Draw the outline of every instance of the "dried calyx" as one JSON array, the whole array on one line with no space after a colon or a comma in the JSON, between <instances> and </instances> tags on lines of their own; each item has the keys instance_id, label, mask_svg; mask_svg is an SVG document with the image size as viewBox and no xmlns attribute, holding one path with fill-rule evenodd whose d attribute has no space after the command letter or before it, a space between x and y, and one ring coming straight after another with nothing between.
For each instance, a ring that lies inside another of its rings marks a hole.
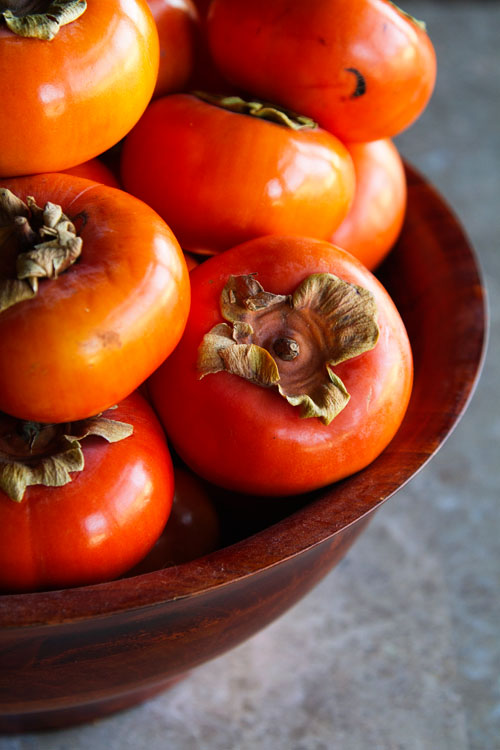
<instances>
[{"instance_id":1,"label":"dried calyx","mask_svg":"<svg viewBox=\"0 0 500 750\"><path fill-rule=\"evenodd\" d=\"M40 423L15 419L6 415L2 415L0 430L0 489L14 501L21 502L27 487L33 485L44 485L48 487L62 486L71 481L70 473L84 469L84 456L80 442L91 435L101 437L110 442L116 442L125 438L132 434L133 426L99 415L72 423L56 424Z\"/></svg>"},{"instance_id":2,"label":"dried calyx","mask_svg":"<svg viewBox=\"0 0 500 750\"><path fill-rule=\"evenodd\" d=\"M72 265L81 254L82 240L76 233L75 227L59 206L48 201L43 209L38 206L32 197L28 197L26 203L4 187L0 191L0 252L3 257L10 257L14 259L15 268L7 269L0 275L0 313L13 305L37 295L39 279L54 279Z\"/></svg>"},{"instance_id":3,"label":"dried calyx","mask_svg":"<svg viewBox=\"0 0 500 750\"><path fill-rule=\"evenodd\" d=\"M60 27L65 25L79 18L85 11L87 7L87 0L7 0L7 2L0 2L0 16L10 31L19 36L51 41L58 34Z\"/></svg>"},{"instance_id":4,"label":"dried calyx","mask_svg":"<svg viewBox=\"0 0 500 750\"><path fill-rule=\"evenodd\" d=\"M205 92L195 91L193 95L206 102L235 113L244 114L281 125L294 130L311 129L316 129L318 126L316 122L308 117L270 103L255 99L249 100L245 100L237 96L231 96L217 95Z\"/></svg>"},{"instance_id":5,"label":"dried calyx","mask_svg":"<svg viewBox=\"0 0 500 750\"><path fill-rule=\"evenodd\" d=\"M318 417L327 425L347 404L350 397L343 383L331 368L375 347L379 335L374 297L369 291L327 273L319 273L307 277L291 295L277 295L265 291L253 274L230 277L221 295L221 314L228 323L219 323L205 335L198 350L198 368L201 377L222 371L232 373L260 386L274 388L291 404L299 407L301 417Z\"/></svg>"}]
</instances>

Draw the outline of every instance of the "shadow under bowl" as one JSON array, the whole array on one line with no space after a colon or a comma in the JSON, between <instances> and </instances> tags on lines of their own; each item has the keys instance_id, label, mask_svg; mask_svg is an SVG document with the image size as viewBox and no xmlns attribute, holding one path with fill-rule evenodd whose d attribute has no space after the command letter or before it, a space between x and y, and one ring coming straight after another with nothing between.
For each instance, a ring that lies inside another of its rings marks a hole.
<instances>
[{"instance_id":1,"label":"shadow under bowl","mask_svg":"<svg viewBox=\"0 0 500 750\"><path fill-rule=\"evenodd\" d=\"M385 451L366 470L311 495L302 507L267 528L211 554L182 565L98 585L39 593L0 596L0 732L13 732L60 727L98 718L146 699L180 679L189 670L239 644L279 616L309 591L344 555L379 506L405 484L433 456L463 414L478 379L484 355L486 332L485 294L475 255L457 219L433 188L408 166L408 210L401 238L378 273L402 314L411 340L415 364L415 379L411 402L400 430Z\"/></svg>"}]
</instances>

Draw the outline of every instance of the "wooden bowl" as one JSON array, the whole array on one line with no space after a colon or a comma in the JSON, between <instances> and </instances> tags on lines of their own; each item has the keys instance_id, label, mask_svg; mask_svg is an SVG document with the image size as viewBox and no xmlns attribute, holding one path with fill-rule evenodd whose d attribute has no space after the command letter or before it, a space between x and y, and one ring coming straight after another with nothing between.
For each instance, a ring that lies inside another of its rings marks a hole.
<instances>
[{"instance_id":1,"label":"wooden bowl","mask_svg":"<svg viewBox=\"0 0 500 750\"><path fill-rule=\"evenodd\" d=\"M432 457L462 415L478 377L483 357L486 324L484 292L474 254L457 220L434 189L408 167L409 203L403 234L379 273L399 308L407 326L415 357L415 385L409 409L399 432L384 453L366 469L348 479L301 499L299 509L256 533L193 562L99 585L40 593L0 596L0 731L10 732L62 726L89 720L129 706L160 691L203 662L235 646L275 619L303 596L337 563L367 524L376 509L408 481Z\"/></svg>"}]
</instances>

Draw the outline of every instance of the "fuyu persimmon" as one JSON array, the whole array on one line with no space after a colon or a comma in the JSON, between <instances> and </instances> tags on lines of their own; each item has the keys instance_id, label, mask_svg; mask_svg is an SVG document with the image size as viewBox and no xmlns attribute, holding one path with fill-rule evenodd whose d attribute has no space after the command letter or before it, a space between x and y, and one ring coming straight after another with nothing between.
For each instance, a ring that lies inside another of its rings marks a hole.
<instances>
[{"instance_id":1,"label":"fuyu persimmon","mask_svg":"<svg viewBox=\"0 0 500 750\"><path fill-rule=\"evenodd\" d=\"M43 422L62 422L85 418L115 404L139 386L175 347L185 325L190 303L189 276L180 246L168 226L148 205L121 190L65 174L46 174L0 181L0 410L22 419Z\"/></svg>"},{"instance_id":2,"label":"fuyu persimmon","mask_svg":"<svg viewBox=\"0 0 500 750\"><path fill-rule=\"evenodd\" d=\"M407 202L407 188L404 164L396 147L390 138L372 142L346 144L354 164L356 175L356 188L353 202L346 217L329 238L331 242L350 252L363 262L368 269L374 270L389 252L396 241L402 228Z\"/></svg>"},{"instance_id":3,"label":"fuyu persimmon","mask_svg":"<svg viewBox=\"0 0 500 750\"><path fill-rule=\"evenodd\" d=\"M247 91L310 116L323 127L345 141L366 141L392 137L411 124L423 111L432 93L436 75L436 58L432 43L422 24L403 12L388 0L239 0L212 0L208 15L208 35L213 58L220 71L229 81Z\"/></svg>"},{"instance_id":4,"label":"fuyu persimmon","mask_svg":"<svg viewBox=\"0 0 500 750\"><path fill-rule=\"evenodd\" d=\"M296 237L268 236L245 243L210 258L191 272L193 303L185 332L174 352L149 379L151 399L171 441L181 458L197 473L217 485L247 493L278 496L302 493L333 482L364 468L379 455L397 431L405 413L412 386L412 355L405 327L389 295L372 274L355 257L325 241Z\"/></svg>"},{"instance_id":5,"label":"fuyu persimmon","mask_svg":"<svg viewBox=\"0 0 500 750\"><path fill-rule=\"evenodd\" d=\"M153 96L158 97L177 91L181 91L186 84L194 68L196 47L200 31L200 18L195 4L190 0L147 0L158 30L160 46L159 71Z\"/></svg>"},{"instance_id":6,"label":"fuyu persimmon","mask_svg":"<svg viewBox=\"0 0 500 750\"><path fill-rule=\"evenodd\" d=\"M158 71L159 57L158 34L154 20L145 0L129 0L125 3L118 0L66 0L55 4L45 0L35 3L24 0L8 0L0 5L0 79L2 83L0 177L62 170L93 158L117 143L135 124L151 99ZM57 19L59 13L74 18L62 26Z\"/></svg>"},{"instance_id":7,"label":"fuyu persimmon","mask_svg":"<svg viewBox=\"0 0 500 750\"><path fill-rule=\"evenodd\" d=\"M169 223L184 250L213 255L238 243L261 235L285 233L327 238L345 216L353 198L355 181L352 161L344 145L309 119L258 101L245 101L237 97L221 97L206 95L174 94L154 101L124 142L122 153L122 180L126 189L152 206Z\"/></svg>"},{"instance_id":8,"label":"fuyu persimmon","mask_svg":"<svg viewBox=\"0 0 500 750\"><path fill-rule=\"evenodd\" d=\"M142 397L134 393L108 412L81 423L46 425L24 422L0 414L0 591L30 591L94 583L115 578L138 562L155 544L170 514L174 490L173 467L163 431L152 409Z\"/></svg>"}]
</instances>

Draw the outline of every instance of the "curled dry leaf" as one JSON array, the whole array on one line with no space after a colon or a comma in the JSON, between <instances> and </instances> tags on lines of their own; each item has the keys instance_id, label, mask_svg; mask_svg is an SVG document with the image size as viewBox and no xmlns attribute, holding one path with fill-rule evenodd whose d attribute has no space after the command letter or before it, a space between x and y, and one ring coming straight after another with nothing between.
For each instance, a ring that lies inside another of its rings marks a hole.
<instances>
[{"instance_id":1,"label":"curled dry leaf","mask_svg":"<svg viewBox=\"0 0 500 750\"><path fill-rule=\"evenodd\" d=\"M196 91L194 95L206 102L235 113L244 114L281 125L289 128L293 130L312 129L316 129L318 125L313 119L276 105L259 100L245 100L238 96L228 96L218 95L206 92Z\"/></svg>"},{"instance_id":2,"label":"curled dry leaf","mask_svg":"<svg viewBox=\"0 0 500 750\"><path fill-rule=\"evenodd\" d=\"M27 486L44 485L48 487L62 486L71 481L71 472L84 470L84 456L80 442L91 435L101 437L111 443L119 441L131 435L133 431L132 425L105 417L101 414L90 418L67 424L47 424L23 421L3 415L0 437L0 489L16 502L22 502Z\"/></svg>"},{"instance_id":3,"label":"curled dry leaf","mask_svg":"<svg viewBox=\"0 0 500 750\"><path fill-rule=\"evenodd\" d=\"M50 2L41 3L25 2L26 7L23 12L23 3L18 3L19 9L15 13L9 9L4 10L1 14L6 25L13 33L19 36L48 41L52 40L58 33L61 27L79 18L85 11L87 7L87 0L54 0ZM33 12L36 6L40 6L39 12Z\"/></svg>"},{"instance_id":4,"label":"curled dry leaf","mask_svg":"<svg viewBox=\"0 0 500 750\"><path fill-rule=\"evenodd\" d=\"M274 387L291 404L299 407L301 417L318 417L327 425L347 405L350 396L340 378L333 372L332 367L372 349L376 344L379 334L376 318L376 305L371 292L327 273L309 275L291 295L278 295L266 292L253 275L231 276L221 294L221 312L227 323L218 324L204 336L198 352L198 367L201 377L225 370L263 387Z\"/></svg>"},{"instance_id":5,"label":"curled dry leaf","mask_svg":"<svg viewBox=\"0 0 500 750\"><path fill-rule=\"evenodd\" d=\"M4 272L0 277L0 313L13 305L32 297L38 292L38 279L54 279L69 268L80 256L82 249L82 239L76 233L75 226L63 212L61 206L47 202L44 208L39 207L32 197L28 197L26 204L8 189L0 189L0 253L6 257L13 255L15 259L15 267L10 275Z\"/></svg>"}]
</instances>

